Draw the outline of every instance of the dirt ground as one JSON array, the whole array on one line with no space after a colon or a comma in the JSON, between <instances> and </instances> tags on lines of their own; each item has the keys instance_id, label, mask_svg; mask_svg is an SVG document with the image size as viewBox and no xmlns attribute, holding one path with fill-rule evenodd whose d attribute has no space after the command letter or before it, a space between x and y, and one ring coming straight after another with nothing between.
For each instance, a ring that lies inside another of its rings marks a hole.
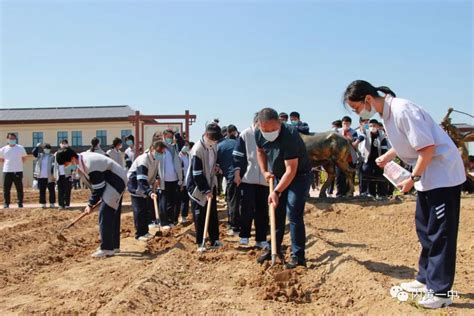
<instances>
[{"instance_id":1,"label":"dirt ground","mask_svg":"<svg viewBox=\"0 0 474 316\"><path fill-rule=\"evenodd\" d=\"M259 252L252 247L238 247L238 237L224 237L225 212L221 212L221 236L225 245L222 249L209 251L200 256L196 252L193 225L177 226L169 237L156 237L147 244L133 239L133 219L130 207L126 207L122 216L121 252L109 259L91 259L90 254L98 247L97 214L89 216L65 233L68 242L59 241L55 236L58 229L80 214L78 210L68 211L29 209L0 211L0 314L49 313L88 313L92 314L169 312L183 314L229 314L291 314L295 313L373 315L400 314L474 314L474 196L463 196L458 246L457 271L454 289L460 293L452 306L436 311L423 311L412 301L402 303L390 296L389 291L392 286L415 277L419 249L414 226L414 201L367 202L356 199L329 203L313 199L307 204L305 218L306 223L308 268L299 268L294 271L284 270L280 264L267 271L255 261ZM286 234L284 243L289 246L289 236Z\"/></svg>"}]
</instances>

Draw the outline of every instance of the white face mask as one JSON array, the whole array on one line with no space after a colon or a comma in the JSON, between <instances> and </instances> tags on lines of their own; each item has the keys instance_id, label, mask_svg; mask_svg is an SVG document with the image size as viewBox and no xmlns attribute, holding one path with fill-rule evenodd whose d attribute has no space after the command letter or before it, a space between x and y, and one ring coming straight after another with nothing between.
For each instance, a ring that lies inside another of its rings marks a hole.
<instances>
[{"instance_id":1,"label":"white face mask","mask_svg":"<svg viewBox=\"0 0 474 316\"><path fill-rule=\"evenodd\" d=\"M370 132L375 134L376 132L377 134L378 129L375 127L371 127L370 130Z\"/></svg>"},{"instance_id":2,"label":"white face mask","mask_svg":"<svg viewBox=\"0 0 474 316\"><path fill-rule=\"evenodd\" d=\"M272 142L276 140L278 138L280 130L275 130L277 131L269 132L265 132L261 131L262 135L267 141Z\"/></svg>"},{"instance_id":3,"label":"white face mask","mask_svg":"<svg viewBox=\"0 0 474 316\"><path fill-rule=\"evenodd\" d=\"M358 115L364 120L368 120L370 119L375 115L376 111L376 110L374 106L369 104L369 105L371 109L370 111L366 110L365 106Z\"/></svg>"}]
</instances>

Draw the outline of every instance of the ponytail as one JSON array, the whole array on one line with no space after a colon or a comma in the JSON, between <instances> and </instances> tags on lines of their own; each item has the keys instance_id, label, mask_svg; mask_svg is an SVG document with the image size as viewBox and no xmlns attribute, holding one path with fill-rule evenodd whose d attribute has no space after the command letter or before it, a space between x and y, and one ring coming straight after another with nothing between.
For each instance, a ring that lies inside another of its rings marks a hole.
<instances>
[{"instance_id":1,"label":"ponytail","mask_svg":"<svg viewBox=\"0 0 474 316\"><path fill-rule=\"evenodd\" d=\"M351 101L356 102L364 101L367 95L369 95L375 98L380 96L378 92L379 91L383 92L385 95L389 94L394 97L396 96L394 92L389 88L385 86L375 87L367 81L361 80L356 80L351 83L346 89L343 96L343 104L346 105L347 101Z\"/></svg>"},{"instance_id":2,"label":"ponytail","mask_svg":"<svg viewBox=\"0 0 474 316\"><path fill-rule=\"evenodd\" d=\"M381 86L379 87L375 87L376 91L380 91L384 93L385 95L389 95L388 94L392 96L392 97L396 97L396 94L389 88L385 86Z\"/></svg>"}]
</instances>

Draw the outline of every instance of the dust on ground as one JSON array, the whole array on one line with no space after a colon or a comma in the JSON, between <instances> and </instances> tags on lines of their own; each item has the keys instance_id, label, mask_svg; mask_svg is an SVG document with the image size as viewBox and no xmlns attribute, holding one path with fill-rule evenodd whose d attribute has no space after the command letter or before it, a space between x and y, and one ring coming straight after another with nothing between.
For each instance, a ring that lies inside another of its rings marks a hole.
<instances>
[{"instance_id":1,"label":"dust on ground","mask_svg":"<svg viewBox=\"0 0 474 316\"><path fill-rule=\"evenodd\" d=\"M247 313L284 314L304 313L321 314L437 314L441 312L463 315L474 314L474 214L474 197L463 195L458 247L457 271L454 288L460 295L450 307L435 311L423 311L413 302L400 302L388 295L390 287L415 277L419 250L414 223L415 202L410 200L383 202L352 200L324 202L312 199L307 203L305 213L308 267L288 271L280 263L268 270L268 264L260 265L255 262L261 252L253 247L239 247L238 237L225 236L225 212L220 212L223 248L198 255L193 225L177 226L168 234L159 234L147 243L134 240L133 216L129 207L125 207L122 217L121 252L110 258L97 260L89 256L99 245L96 213L90 215L65 232L66 243L55 238L58 230L81 213L77 211L30 209L0 211L0 313L101 313L209 313ZM289 236L285 235L284 245L289 245ZM285 252L288 257L290 250L287 246Z\"/></svg>"}]
</instances>

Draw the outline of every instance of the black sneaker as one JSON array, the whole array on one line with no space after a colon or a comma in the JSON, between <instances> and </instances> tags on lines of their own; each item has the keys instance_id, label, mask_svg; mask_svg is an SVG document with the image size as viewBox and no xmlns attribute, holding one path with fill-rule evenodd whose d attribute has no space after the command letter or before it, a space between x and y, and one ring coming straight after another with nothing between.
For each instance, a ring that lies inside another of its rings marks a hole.
<instances>
[{"instance_id":1,"label":"black sneaker","mask_svg":"<svg viewBox=\"0 0 474 316\"><path fill-rule=\"evenodd\" d=\"M21 202L19 205L18 203L18 208L23 208L23 204Z\"/></svg>"},{"instance_id":2,"label":"black sneaker","mask_svg":"<svg viewBox=\"0 0 474 316\"><path fill-rule=\"evenodd\" d=\"M9 207L9 205L4 203L3 206L4 209L8 209Z\"/></svg>"},{"instance_id":3,"label":"black sneaker","mask_svg":"<svg viewBox=\"0 0 474 316\"><path fill-rule=\"evenodd\" d=\"M300 260L296 257L291 257L290 261L289 261L285 263L285 267L288 269L293 269L297 267L298 266L302 266L306 267L306 261L304 260Z\"/></svg>"}]
</instances>

